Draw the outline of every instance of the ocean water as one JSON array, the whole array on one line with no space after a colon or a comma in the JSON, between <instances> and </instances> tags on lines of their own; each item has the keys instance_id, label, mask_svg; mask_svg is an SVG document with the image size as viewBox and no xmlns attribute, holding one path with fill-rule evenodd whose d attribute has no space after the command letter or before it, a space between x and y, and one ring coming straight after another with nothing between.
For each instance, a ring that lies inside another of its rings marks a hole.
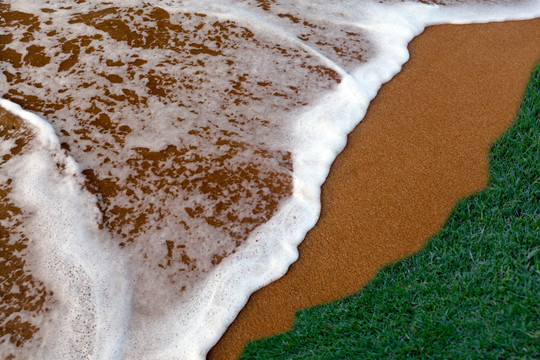
<instances>
[{"instance_id":1,"label":"ocean water","mask_svg":"<svg viewBox=\"0 0 540 360\"><path fill-rule=\"evenodd\" d=\"M320 216L320 188L336 155L344 148L347 134L360 122L381 85L392 78L408 58L407 43L428 25L529 19L540 16L540 0L431 1L365 0L320 1L222 0L217 1L143 0L98 1L94 0L0 0L0 267L0 354L3 358L78 359L203 359L254 291L283 275L298 256L297 246Z\"/></svg>"}]
</instances>

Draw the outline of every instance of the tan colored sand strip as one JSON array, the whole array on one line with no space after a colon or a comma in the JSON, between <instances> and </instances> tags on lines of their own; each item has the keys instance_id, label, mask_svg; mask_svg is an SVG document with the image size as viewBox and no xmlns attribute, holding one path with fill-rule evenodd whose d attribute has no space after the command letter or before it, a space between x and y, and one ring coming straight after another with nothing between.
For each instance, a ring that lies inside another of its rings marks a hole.
<instances>
[{"instance_id":1,"label":"tan colored sand strip","mask_svg":"<svg viewBox=\"0 0 540 360\"><path fill-rule=\"evenodd\" d=\"M297 309L334 300L356 291L366 284L382 266L422 249L427 239L439 230L458 199L483 188L487 182L487 156L490 146L510 125L514 119L531 70L540 57L540 19L531 21L459 26L447 25L429 28L409 45L411 59L391 82L383 86L360 126L349 137L348 146L335 162L322 191L322 217L300 246L300 259L290 269L286 276L252 295L247 305L207 358L214 360L237 358L248 341L288 330L291 326Z\"/></svg>"}]
</instances>

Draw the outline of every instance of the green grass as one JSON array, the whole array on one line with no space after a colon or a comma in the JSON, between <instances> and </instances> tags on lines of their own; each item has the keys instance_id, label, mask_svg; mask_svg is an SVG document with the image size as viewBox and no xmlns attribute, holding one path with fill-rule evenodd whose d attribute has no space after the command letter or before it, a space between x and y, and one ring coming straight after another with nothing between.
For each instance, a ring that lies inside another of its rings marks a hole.
<instances>
[{"instance_id":1,"label":"green grass","mask_svg":"<svg viewBox=\"0 0 540 360\"><path fill-rule=\"evenodd\" d=\"M413 256L383 269L371 283L357 294L330 304L299 311L293 329L286 333L248 344L241 359L409 359L540 359L540 63L533 73L515 124L490 150L490 184L486 190L460 202L439 234L430 240L424 250Z\"/></svg>"}]
</instances>

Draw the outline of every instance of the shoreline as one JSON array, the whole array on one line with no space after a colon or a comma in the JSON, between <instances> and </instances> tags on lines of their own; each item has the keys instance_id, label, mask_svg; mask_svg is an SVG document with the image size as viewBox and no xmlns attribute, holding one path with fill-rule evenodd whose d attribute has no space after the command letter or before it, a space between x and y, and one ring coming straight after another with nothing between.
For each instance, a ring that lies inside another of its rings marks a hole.
<instances>
[{"instance_id":1,"label":"shoreline","mask_svg":"<svg viewBox=\"0 0 540 360\"><path fill-rule=\"evenodd\" d=\"M533 66L540 58L540 44L534 35L540 31L540 19L525 21L463 25L440 25L429 27L409 44L410 59L399 74L381 88L362 121L348 137L347 146L333 164L329 175L322 188L322 211L318 223L308 234L299 248L300 258L284 277L253 294L247 304L209 355L208 359L230 359L238 357L246 342L290 329L297 309L325 303L351 294L367 284L381 267L420 250L431 236L438 232L458 200L485 187L487 183L487 158L490 145L513 123L524 89Z\"/></svg>"}]
</instances>

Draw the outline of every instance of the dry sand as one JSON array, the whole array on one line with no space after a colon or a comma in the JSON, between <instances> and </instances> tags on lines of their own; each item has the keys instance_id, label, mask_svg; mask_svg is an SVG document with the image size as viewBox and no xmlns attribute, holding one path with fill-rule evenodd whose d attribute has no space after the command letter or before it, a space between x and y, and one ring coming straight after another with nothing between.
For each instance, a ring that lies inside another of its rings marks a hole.
<instances>
[{"instance_id":1,"label":"dry sand","mask_svg":"<svg viewBox=\"0 0 540 360\"><path fill-rule=\"evenodd\" d=\"M331 301L355 292L365 285L381 267L420 250L428 239L439 230L458 200L485 187L487 183L489 146L513 123L526 84L532 68L540 58L540 19L529 21L459 26L451 25L431 27L409 44L411 59L394 79L382 87L361 124L349 136L347 148L338 157L322 190L322 214L318 223L300 246L300 258L284 277L255 293L208 358L213 360L237 358L248 341L288 330L291 326L297 309Z\"/></svg>"}]
</instances>

